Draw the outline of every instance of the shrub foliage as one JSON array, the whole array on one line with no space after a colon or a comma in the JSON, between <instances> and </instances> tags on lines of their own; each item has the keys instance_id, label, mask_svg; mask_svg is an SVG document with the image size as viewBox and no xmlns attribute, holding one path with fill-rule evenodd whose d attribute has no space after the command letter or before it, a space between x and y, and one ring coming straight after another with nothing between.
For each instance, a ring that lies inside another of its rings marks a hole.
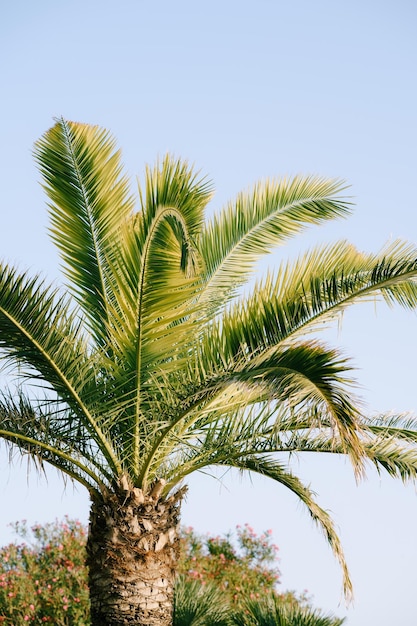
<instances>
[{"instance_id":1,"label":"shrub foliage","mask_svg":"<svg viewBox=\"0 0 417 626\"><path fill-rule=\"evenodd\" d=\"M307 597L297 597L292 593L279 594L278 588L280 573L277 567L278 546L274 544L270 529L259 535L248 525L236 527L236 532L218 536L197 534L192 528L184 528L181 535L182 549L175 603L174 626L219 626L253 623L248 621L258 602L262 611L271 600L274 606L296 607L311 613ZM89 626L89 598L85 560L86 530L80 522L65 518L64 521L29 527L25 521L14 524L14 530L20 541L0 548L0 624L16 625L49 623L58 626ZM329 626L338 626L342 621L329 621Z\"/></svg>"}]
</instances>

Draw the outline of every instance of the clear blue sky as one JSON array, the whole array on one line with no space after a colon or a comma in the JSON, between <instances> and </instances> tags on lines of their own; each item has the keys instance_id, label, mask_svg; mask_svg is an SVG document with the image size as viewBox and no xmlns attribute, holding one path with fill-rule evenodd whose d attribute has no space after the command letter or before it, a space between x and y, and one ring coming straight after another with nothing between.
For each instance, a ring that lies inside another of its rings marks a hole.
<instances>
[{"instance_id":1,"label":"clear blue sky","mask_svg":"<svg viewBox=\"0 0 417 626\"><path fill-rule=\"evenodd\" d=\"M417 242L416 151L416 116L417 6L413 0L288 1L272 0L172 1L14 0L0 7L1 109L0 179L1 191L0 257L60 281L57 256L47 236L46 203L31 154L32 144L52 123L55 115L111 128L122 149L127 170L133 177L143 172L145 163L168 151L189 159L212 178L217 190L212 210L261 177L310 172L347 179L357 207L352 218L311 232L278 253L291 255L315 242L347 237L366 250L377 250L387 239L401 237ZM249 521L259 532L270 527L280 548L283 586L313 594L316 606L348 617L348 626L414 626L417 622L415 601L417 549L417 496L413 487L406 487L370 472L366 483L356 486L348 465L342 460L312 457L298 460L300 474L314 486L321 504L332 511L343 541L356 590L356 602L347 611L341 603L341 576L325 542L291 494L269 482L226 474L221 481L204 476L192 478L182 521L202 531L222 532ZM354 358L367 411L417 411L416 369L417 315L368 305L347 312L342 328L327 336ZM46 481L18 460L9 468L7 451L0 450L0 544L11 538L7 523L24 518L40 522L68 515L87 521L88 497L49 473Z\"/></svg>"}]
</instances>

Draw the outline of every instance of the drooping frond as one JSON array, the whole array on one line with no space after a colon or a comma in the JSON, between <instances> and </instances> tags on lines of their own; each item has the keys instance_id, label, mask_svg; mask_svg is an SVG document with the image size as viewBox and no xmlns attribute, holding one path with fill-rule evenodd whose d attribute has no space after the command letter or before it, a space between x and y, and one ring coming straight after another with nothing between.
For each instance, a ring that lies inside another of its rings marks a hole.
<instances>
[{"instance_id":1,"label":"drooping frond","mask_svg":"<svg viewBox=\"0 0 417 626\"><path fill-rule=\"evenodd\" d=\"M415 445L417 438L417 425L415 419L403 416L398 416L386 418L380 417L372 419L361 416L360 421L359 442L362 448L363 457L367 465L373 465L379 473L385 471L394 478L399 478L405 482L417 480L417 451ZM324 421L320 427L315 427L310 415L302 413L294 416L295 420L291 419L292 415L273 426L267 424L263 432L258 430L258 442L253 443L253 450L263 453L284 452L291 454L314 453L345 454L340 437L331 435L331 423ZM398 427L399 422L408 425L404 430Z\"/></svg>"},{"instance_id":2,"label":"drooping frond","mask_svg":"<svg viewBox=\"0 0 417 626\"><path fill-rule=\"evenodd\" d=\"M82 333L80 322L71 311L69 300L62 297L54 290L45 286L42 280L30 278L24 274L19 274L6 265L0 267L0 347L3 351L2 358L12 364L19 364L26 372L27 376L38 377L60 394L63 399L71 405L78 408L83 390L88 388L93 372L87 368L88 357L86 336Z\"/></svg>"},{"instance_id":3,"label":"drooping frond","mask_svg":"<svg viewBox=\"0 0 417 626\"><path fill-rule=\"evenodd\" d=\"M270 420L285 407L293 414L310 414L309 428L321 428L323 424L330 425L334 435L340 437L358 475L362 472L363 452L358 436L361 430L360 420L360 402L354 398L351 390L352 380L347 374L351 368L347 361L335 350L331 350L316 342L306 342L288 346L262 359L247 359L238 357L221 372L216 372L211 381L200 372L202 390L198 392L197 382L194 391L184 404L186 409L178 414L178 418L158 436L156 444L164 449L170 439L174 441L185 428L193 435L196 419L199 425L223 419L227 423L233 423L233 411L245 411L252 406L259 407L259 413L265 404L271 409ZM260 424L253 422L250 431L257 432ZM243 427L239 413L238 430ZM205 387L206 393L201 392Z\"/></svg>"},{"instance_id":4,"label":"drooping frond","mask_svg":"<svg viewBox=\"0 0 417 626\"><path fill-rule=\"evenodd\" d=\"M105 438L97 419L91 408L97 401L96 368L88 353L88 343L82 331L80 321L71 310L69 301L47 287L38 279L30 279L24 274L20 274L4 265L0 270L0 345L2 361L13 366L20 365L19 376L39 380L46 388L54 391L62 401L68 405L90 432L101 444L103 453L112 467L116 468L118 463L110 442Z\"/></svg>"},{"instance_id":5,"label":"drooping frond","mask_svg":"<svg viewBox=\"0 0 417 626\"><path fill-rule=\"evenodd\" d=\"M117 307L117 273L120 268L120 231L134 209L127 179L121 174L120 154L115 148L115 143L108 132L98 127L70 122L60 119L35 145L35 155L45 182L44 187L50 198L51 234L60 251L69 285L82 307L96 340L102 345L109 345L108 333L110 325L114 324L113 315Z\"/></svg>"},{"instance_id":6,"label":"drooping frond","mask_svg":"<svg viewBox=\"0 0 417 626\"><path fill-rule=\"evenodd\" d=\"M256 473L271 479L287 488L295 494L300 501L304 504L313 520L322 531L342 569L343 577L343 586L345 595L348 599L352 597L353 589L342 547L334 525L328 512L321 508L315 500L315 494L295 476L288 469L285 465L271 457L253 455L248 457L234 458L230 462L226 461L221 464L245 471Z\"/></svg>"},{"instance_id":7,"label":"drooping frond","mask_svg":"<svg viewBox=\"0 0 417 626\"><path fill-rule=\"evenodd\" d=\"M337 196L344 188L339 181L310 177L304 178L296 177L292 179L272 180L255 186L251 192L239 194L235 202L230 203L221 214L215 215L202 232L199 248L205 265L205 287L200 297L200 306L219 307L249 278L257 260L310 224L319 224L327 220L346 215L349 211L349 203Z\"/></svg>"},{"instance_id":8,"label":"drooping frond","mask_svg":"<svg viewBox=\"0 0 417 626\"><path fill-rule=\"evenodd\" d=\"M261 380L265 384L267 399L287 403L293 413L306 412L307 406L311 416L315 416L316 423L310 426L320 428L324 422L332 425L333 433L337 433L344 447L344 453L350 457L356 474L362 474L363 453L360 441L360 405L351 392L352 380L345 375L351 368L345 359L335 350L328 349L316 342L293 344L275 352L264 359L256 359L253 364L244 369L241 376L248 379L253 375L256 380Z\"/></svg>"},{"instance_id":9,"label":"drooping frond","mask_svg":"<svg viewBox=\"0 0 417 626\"><path fill-rule=\"evenodd\" d=\"M107 472L99 449L80 420L76 419L68 409L60 403L46 399L42 401L31 401L19 390L13 394L3 395L0 399L0 435L5 441L15 444L22 452L30 457L40 466L47 462L84 485L91 491L96 490L104 485L111 483L111 475Z\"/></svg>"}]
</instances>

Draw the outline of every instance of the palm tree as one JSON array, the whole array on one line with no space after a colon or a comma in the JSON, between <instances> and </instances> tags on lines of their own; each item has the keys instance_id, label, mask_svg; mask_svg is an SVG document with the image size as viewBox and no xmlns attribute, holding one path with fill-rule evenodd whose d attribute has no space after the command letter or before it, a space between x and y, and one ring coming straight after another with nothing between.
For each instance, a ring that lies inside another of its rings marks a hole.
<instances>
[{"instance_id":1,"label":"palm tree","mask_svg":"<svg viewBox=\"0 0 417 626\"><path fill-rule=\"evenodd\" d=\"M351 393L350 362L309 334L332 321L351 303L377 297L407 307L417 307L417 249L397 241L376 254L363 254L346 242L317 247L291 263L285 263L255 284L248 296L241 288L251 276L259 258L310 224L319 224L350 212L339 182L312 177L267 181L240 195L215 217L203 220L212 189L186 163L168 156L147 170L137 212L113 140L104 129L60 120L36 143L35 152L50 202L51 235L59 249L69 290L60 290L4 264L0 269L0 343L2 359L15 376L15 387L3 391L0 406L0 436L42 464L47 462L88 488L91 498L88 556L92 625L171 624L174 580L179 545L177 523L187 475L205 468L226 466L261 474L287 487L297 495L326 536L343 569L345 593L350 594L351 584L339 540L328 513L318 505L311 490L292 473L289 460L293 452L313 451L348 455L358 478L362 475L367 460L396 477L413 480L417 474L416 423L403 417L370 419L362 415Z\"/></svg>"},{"instance_id":2,"label":"palm tree","mask_svg":"<svg viewBox=\"0 0 417 626\"><path fill-rule=\"evenodd\" d=\"M182 576L177 576L175 587L174 605L173 626L233 626L232 617L232 607L220 588L214 584L209 584L203 585L197 580L187 580Z\"/></svg>"},{"instance_id":3,"label":"palm tree","mask_svg":"<svg viewBox=\"0 0 417 626\"><path fill-rule=\"evenodd\" d=\"M283 600L280 596L273 593L263 596L257 599L247 599L243 606L233 606L230 601L215 584L202 585L198 580L187 580L180 575L176 580L175 591L173 626L342 626L346 620L329 614L324 614L320 611L306 604L302 604L297 601Z\"/></svg>"},{"instance_id":4,"label":"palm tree","mask_svg":"<svg viewBox=\"0 0 417 626\"><path fill-rule=\"evenodd\" d=\"M233 623L237 626L341 626L345 622L344 618L338 618L332 615L326 615L319 611L307 606L303 606L298 604L284 603L275 595L270 595L257 600L250 600L246 603L245 610L238 612L234 615Z\"/></svg>"}]
</instances>

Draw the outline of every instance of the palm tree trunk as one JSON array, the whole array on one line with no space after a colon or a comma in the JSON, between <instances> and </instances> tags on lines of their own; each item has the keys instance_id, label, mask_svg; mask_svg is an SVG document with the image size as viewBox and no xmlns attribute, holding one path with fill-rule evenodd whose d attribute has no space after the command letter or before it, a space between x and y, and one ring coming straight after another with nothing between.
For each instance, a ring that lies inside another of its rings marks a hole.
<instances>
[{"instance_id":1,"label":"palm tree trunk","mask_svg":"<svg viewBox=\"0 0 417 626\"><path fill-rule=\"evenodd\" d=\"M159 498L160 484L156 484L149 495L144 495L140 489L133 489L121 480L122 486L117 492L107 493L93 500L91 511L87 547L91 609L91 626L122 626L127 625L172 626L174 581L179 552L178 522L180 502L184 494L184 489L167 499Z\"/></svg>"}]
</instances>

